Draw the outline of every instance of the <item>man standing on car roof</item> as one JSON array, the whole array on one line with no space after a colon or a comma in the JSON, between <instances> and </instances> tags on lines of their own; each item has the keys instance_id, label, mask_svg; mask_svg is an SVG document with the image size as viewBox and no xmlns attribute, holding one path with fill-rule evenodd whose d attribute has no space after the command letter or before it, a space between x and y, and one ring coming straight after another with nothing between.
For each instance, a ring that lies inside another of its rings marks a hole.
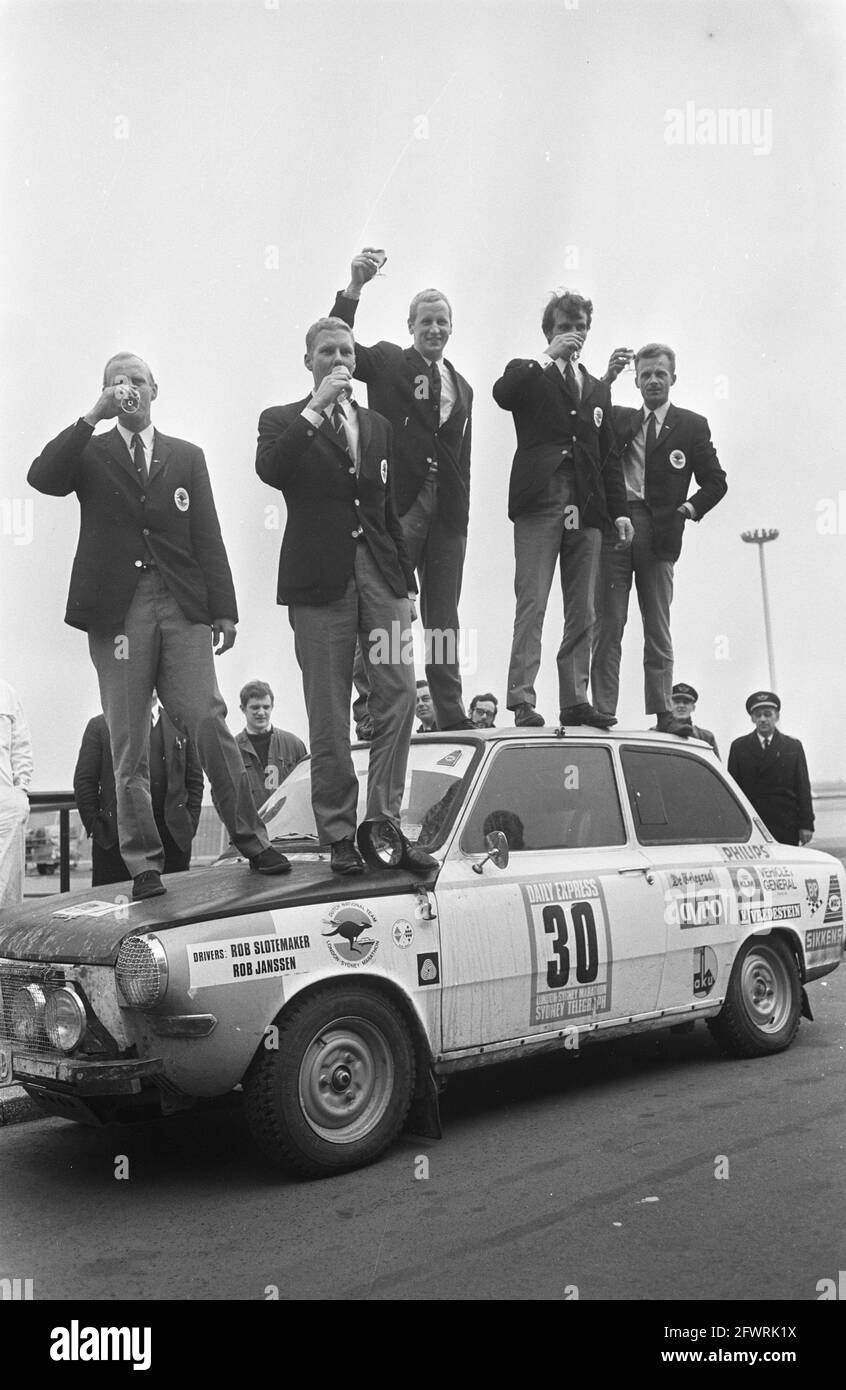
<instances>
[{"instance_id":1,"label":"man standing on car roof","mask_svg":"<svg viewBox=\"0 0 846 1390\"><path fill-rule=\"evenodd\" d=\"M81 529L71 577L65 622L86 632L109 733L115 774L120 852L133 879L134 901L165 893L161 878L166 857L154 816L149 783L149 736L153 688L174 725L193 742L229 834L254 870L266 876L290 871L290 862L271 845L256 810L238 748L226 724L226 708L216 682L213 659L234 645L238 615L233 583L202 450L194 444L154 431L150 412L159 390L148 363L123 351L107 361L100 393L92 407L48 444L29 469L28 482L40 492L57 497L77 493L81 512ZM99 422L117 419L116 428L94 435Z\"/></svg>"},{"instance_id":2,"label":"man standing on car roof","mask_svg":"<svg viewBox=\"0 0 846 1390\"><path fill-rule=\"evenodd\" d=\"M431 287L413 295L407 324L414 343L406 348L384 340L369 348L356 341L355 377L368 385L368 405L386 418L393 428L395 502L409 559L419 578L421 619L424 627L425 667L439 730L471 728L463 706L459 656L459 620L458 616L469 515L472 388L443 355L453 330L452 307L442 292ZM352 260L350 284L337 297L330 313L353 325L362 287L375 275L385 255L367 248ZM359 737L368 737L366 662L356 661L356 683L360 694L353 709Z\"/></svg>"}]
</instances>

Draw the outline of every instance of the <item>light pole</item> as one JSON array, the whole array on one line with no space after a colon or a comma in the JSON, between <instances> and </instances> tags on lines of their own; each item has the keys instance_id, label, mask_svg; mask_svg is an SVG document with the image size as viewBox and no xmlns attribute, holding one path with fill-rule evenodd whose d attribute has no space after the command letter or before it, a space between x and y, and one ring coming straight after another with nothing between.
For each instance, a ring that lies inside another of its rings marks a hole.
<instances>
[{"instance_id":1,"label":"light pole","mask_svg":"<svg viewBox=\"0 0 846 1390\"><path fill-rule=\"evenodd\" d=\"M755 530L743 532L740 537L744 542L758 545L759 554L765 630L768 659L770 686L772 690L776 691L776 679L771 624L763 545L778 538L780 532L776 529Z\"/></svg>"}]
</instances>

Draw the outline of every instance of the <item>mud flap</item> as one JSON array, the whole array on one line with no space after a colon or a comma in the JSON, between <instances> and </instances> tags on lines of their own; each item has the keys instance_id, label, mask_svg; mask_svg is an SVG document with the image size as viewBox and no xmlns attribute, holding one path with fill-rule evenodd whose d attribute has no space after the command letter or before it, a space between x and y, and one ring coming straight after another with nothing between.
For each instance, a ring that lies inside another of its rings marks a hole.
<instances>
[{"instance_id":1,"label":"mud flap","mask_svg":"<svg viewBox=\"0 0 846 1390\"><path fill-rule=\"evenodd\" d=\"M405 1130L424 1138L441 1139L442 1135L438 1101L439 1091L436 1079L430 1068L426 1068L410 1108Z\"/></svg>"},{"instance_id":2,"label":"mud flap","mask_svg":"<svg viewBox=\"0 0 846 1390\"><path fill-rule=\"evenodd\" d=\"M801 1016L813 1022L813 1016L806 991L803 985L802 990L802 999Z\"/></svg>"}]
</instances>

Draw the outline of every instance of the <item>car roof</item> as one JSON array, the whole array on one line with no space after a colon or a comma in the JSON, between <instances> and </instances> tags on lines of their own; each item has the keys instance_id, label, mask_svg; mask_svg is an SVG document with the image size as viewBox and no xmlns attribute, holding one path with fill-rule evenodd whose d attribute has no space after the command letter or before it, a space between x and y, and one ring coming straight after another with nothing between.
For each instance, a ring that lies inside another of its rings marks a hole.
<instances>
[{"instance_id":1,"label":"car roof","mask_svg":"<svg viewBox=\"0 0 846 1390\"><path fill-rule=\"evenodd\" d=\"M707 741L691 736L684 738L677 735L642 729L618 729L602 730L586 725L568 725L562 730L560 726L548 725L540 727L491 728L487 729L443 731L412 735L411 744L422 744L436 741L450 743L467 741L480 743L518 741L540 738L562 738L577 737L581 741L587 739L605 743L610 740L616 742L637 740L661 746L682 747L693 744L699 749L713 751Z\"/></svg>"}]
</instances>

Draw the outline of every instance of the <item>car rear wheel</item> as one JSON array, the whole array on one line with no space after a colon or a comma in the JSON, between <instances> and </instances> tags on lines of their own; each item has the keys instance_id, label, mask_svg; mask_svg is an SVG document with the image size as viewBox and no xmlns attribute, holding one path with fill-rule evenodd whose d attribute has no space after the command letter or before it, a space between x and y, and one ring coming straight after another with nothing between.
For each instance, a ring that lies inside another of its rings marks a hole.
<instances>
[{"instance_id":1,"label":"car rear wheel","mask_svg":"<svg viewBox=\"0 0 846 1390\"><path fill-rule=\"evenodd\" d=\"M400 1011L389 1001L363 987L331 985L294 1004L280 1016L277 1048L262 1047L244 1081L246 1119L258 1148L272 1162L311 1177L328 1176L372 1163L397 1136L407 1116L414 1090L415 1054L409 1031Z\"/></svg>"},{"instance_id":2,"label":"car rear wheel","mask_svg":"<svg viewBox=\"0 0 846 1390\"><path fill-rule=\"evenodd\" d=\"M707 1020L710 1030L721 1050L732 1056L751 1057L778 1052L791 1045L799 1026L802 1002L800 981L796 960L784 942L778 937L748 939L741 948L735 960L724 1005L718 1017Z\"/></svg>"}]
</instances>

